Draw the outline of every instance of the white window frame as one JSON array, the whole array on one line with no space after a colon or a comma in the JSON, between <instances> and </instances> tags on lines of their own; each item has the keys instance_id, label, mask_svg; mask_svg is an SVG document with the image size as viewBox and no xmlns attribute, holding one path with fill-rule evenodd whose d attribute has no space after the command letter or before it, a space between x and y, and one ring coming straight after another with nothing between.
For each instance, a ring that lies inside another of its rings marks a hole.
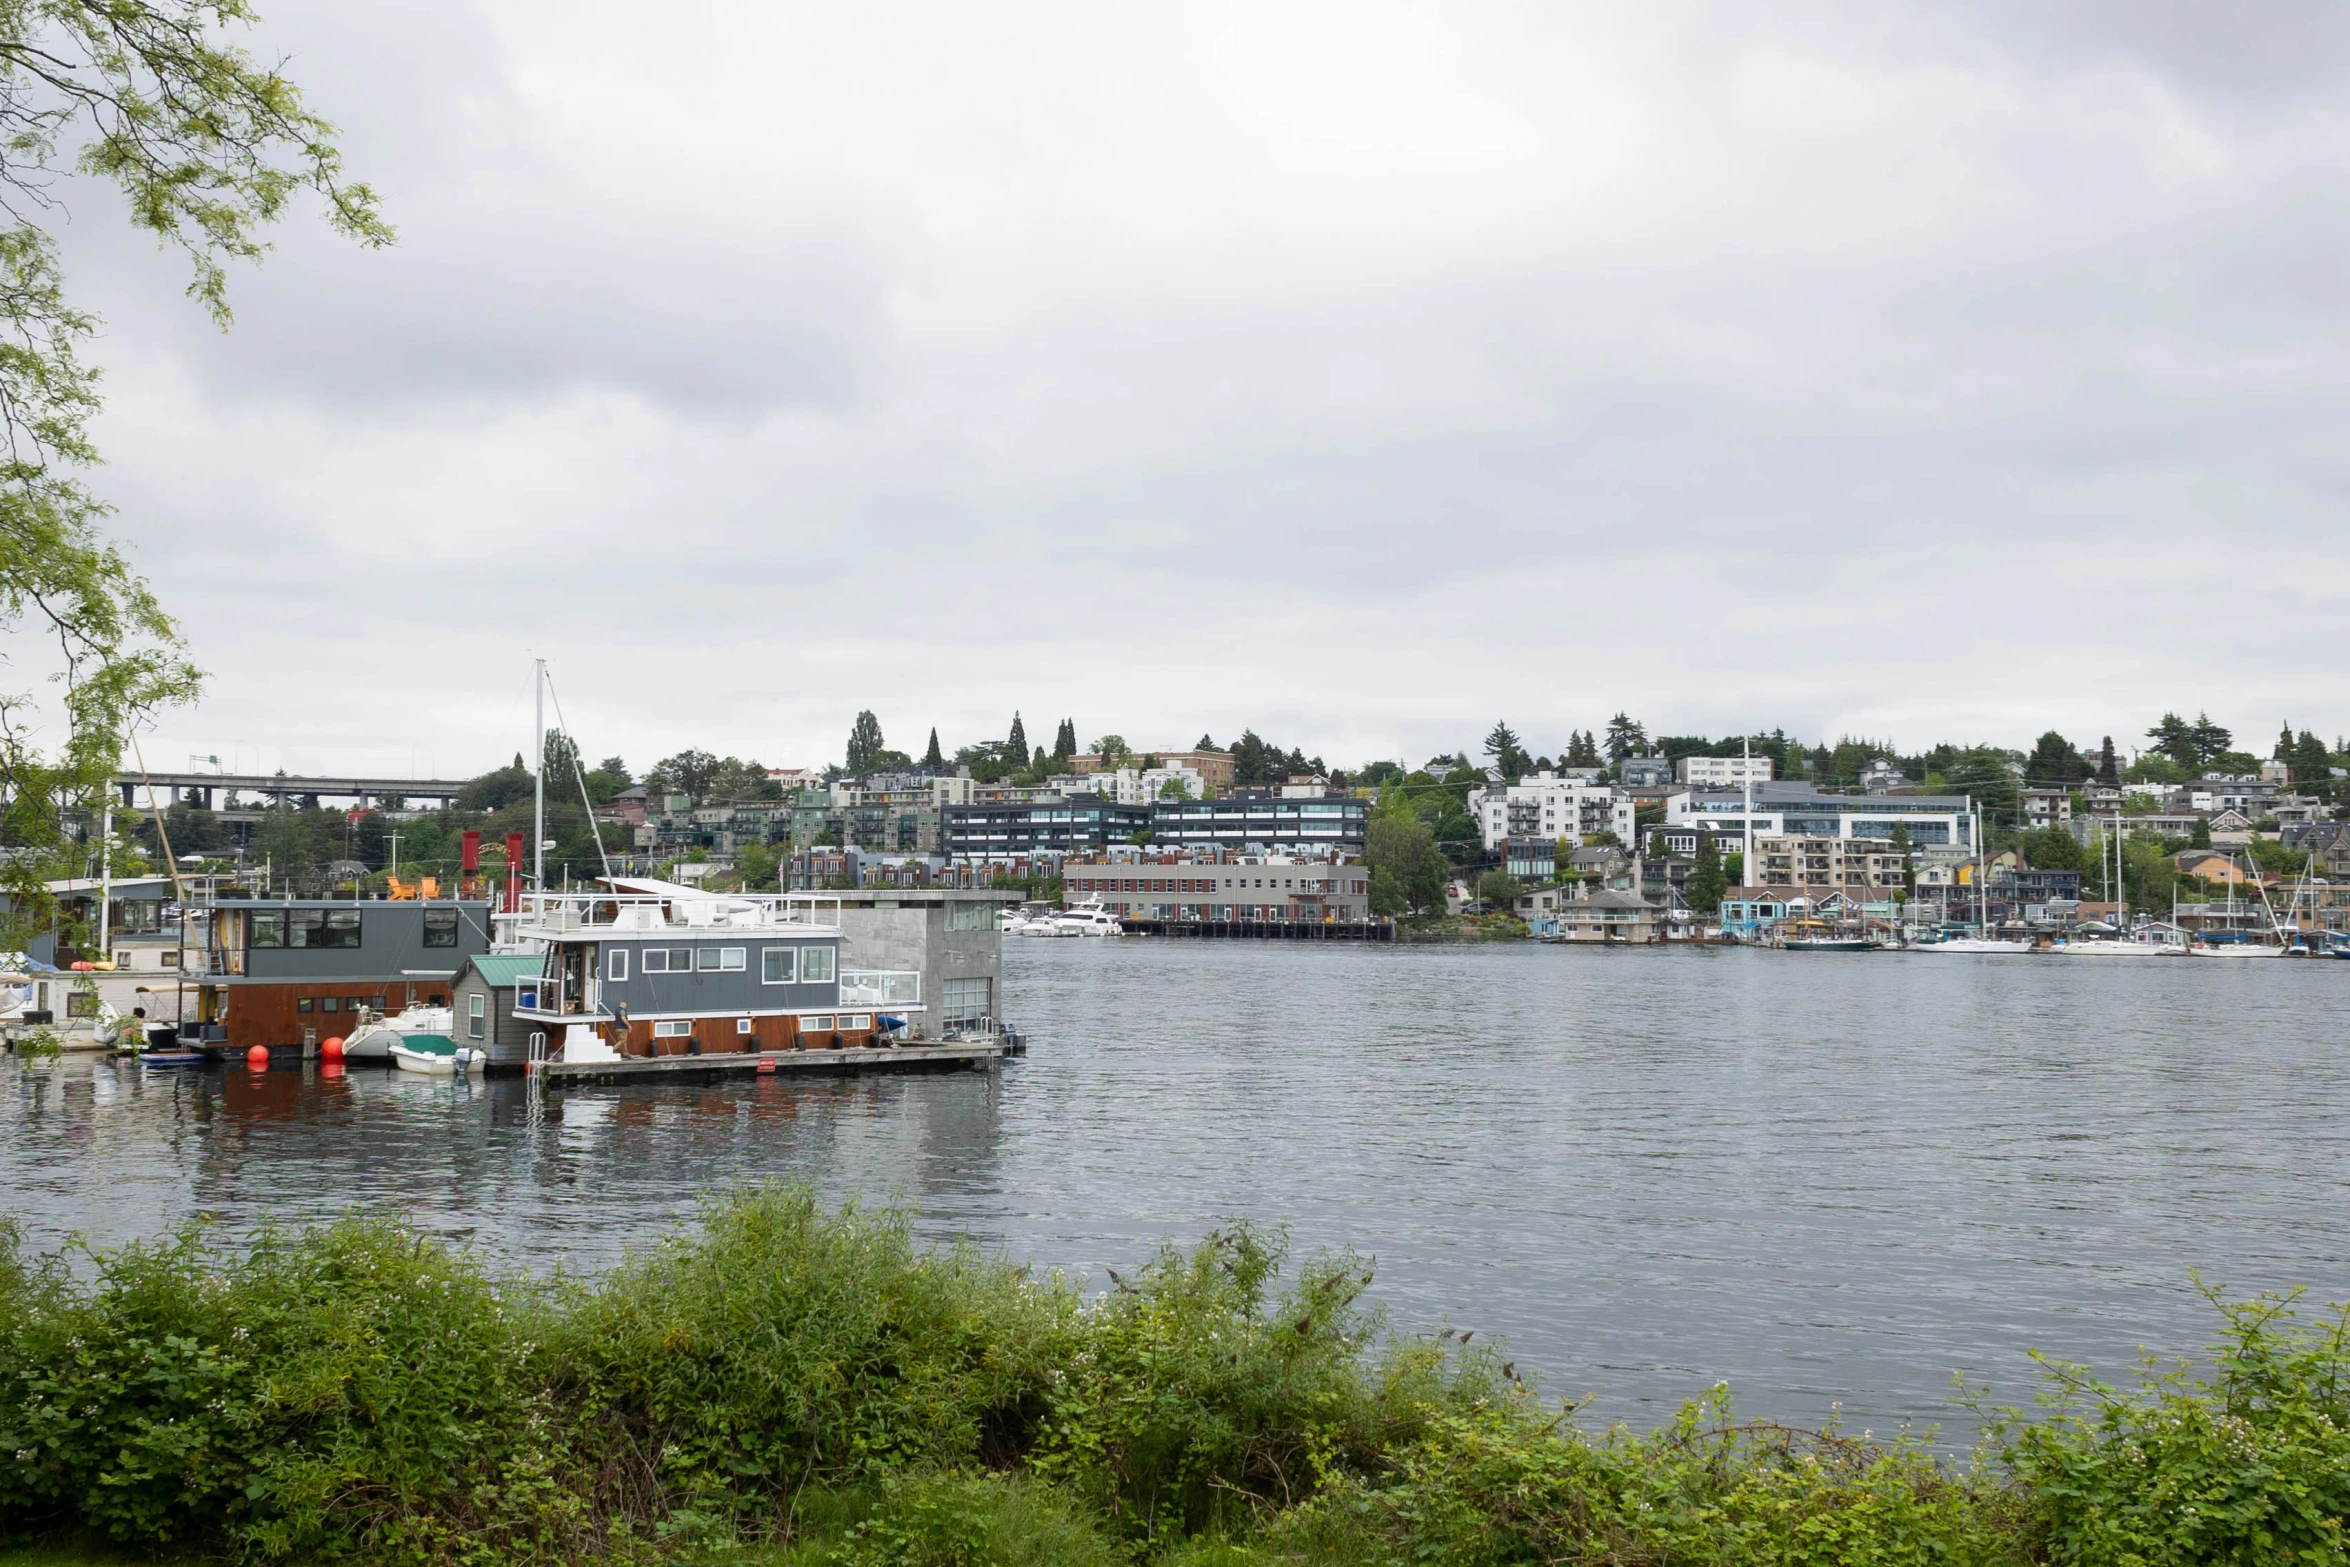
<instances>
[{"instance_id":1,"label":"white window frame","mask_svg":"<svg viewBox=\"0 0 2350 1567\"><path fill-rule=\"evenodd\" d=\"M789 985L798 983L797 968L797 948L789 946L763 948L762 983L772 985ZM784 959L781 976L777 977L772 971L773 961L778 958Z\"/></svg>"},{"instance_id":2,"label":"white window frame","mask_svg":"<svg viewBox=\"0 0 2350 1567\"><path fill-rule=\"evenodd\" d=\"M608 981L618 983L627 982L629 975L628 948L615 946L608 951L606 968Z\"/></svg>"},{"instance_id":3,"label":"white window frame","mask_svg":"<svg viewBox=\"0 0 2350 1567\"><path fill-rule=\"evenodd\" d=\"M838 971L835 950L829 947L809 946L801 950L801 984L836 983ZM808 972L813 960L813 966L824 969L821 975Z\"/></svg>"},{"instance_id":4,"label":"white window frame","mask_svg":"<svg viewBox=\"0 0 2350 1567\"><path fill-rule=\"evenodd\" d=\"M692 967L694 972L719 972L720 949L706 946L693 949Z\"/></svg>"},{"instance_id":5,"label":"white window frame","mask_svg":"<svg viewBox=\"0 0 2350 1567\"><path fill-rule=\"evenodd\" d=\"M839 1020L840 1031L858 1031L869 1030L874 1026L871 1014L843 1014Z\"/></svg>"},{"instance_id":6,"label":"white window frame","mask_svg":"<svg viewBox=\"0 0 2350 1567\"><path fill-rule=\"evenodd\" d=\"M472 1040L485 1039L486 997L478 993L468 994L467 1020L468 1024L468 1038Z\"/></svg>"},{"instance_id":7,"label":"white window frame","mask_svg":"<svg viewBox=\"0 0 2350 1567\"><path fill-rule=\"evenodd\" d=\"M831 1032L835 1029L836 1019L833 1015L817 1015L801 1019L801 1029L811 1032Z\"/></svg>"},{"instance_id":8,"label":"white window frame","mask_svg":"<svg viewBox=\"0 0 2350 1567\"><path fill-rule=\"evenodd\" d=\"M719 949L719 972L741 973L746 969L747 947L724 947Z\"/></svg>"},{"instance_id":9,"label":"white window frame","mask_svg":"<svg viewBox=\"0 0 2350 1567\"><path fill-rule=\"evenodd\" d=\"M754 1032L753 1020L747 1017L741 1017L736 1020L735 1031L738 1036L748 1036Z\"/></svg>"},{"instance_id":10,"label":"white window frame","mask_svg":"<svg viewBox=\"0 0 2350 1567\"><path fill-rule=\"evenodd\" d=\"M653 1025L653 1037L660 1038L692 1037L692 1023L690 1019L656 1020Z\"/></svg>"}]
</instances>

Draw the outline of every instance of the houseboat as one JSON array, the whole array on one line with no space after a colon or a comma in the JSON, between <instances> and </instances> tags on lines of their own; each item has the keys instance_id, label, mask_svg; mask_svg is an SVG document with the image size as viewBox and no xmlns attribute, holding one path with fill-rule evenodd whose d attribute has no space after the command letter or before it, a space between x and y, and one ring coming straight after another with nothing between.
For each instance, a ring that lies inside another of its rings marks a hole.
<instances>
[{"instance_id":1,"label":"houseboat","mask_svg":"<svg viewBox=\"0 0 2350 1567\"><path fill-rule=\"evenodd\" d=\"M926 1011L920 971L843 970L840 899L822 894L719 894L650 879L610 878L598 892L528 895L516 937L542 950L538 973L518 986L511 1017L531 1033L528 1059L578 1063L691 1055L732 1055L869 1046L884 1035L915 1035Z\"/></svg>"},{"instance_id":2,"label":"houseboat","mask_svg":"<svg viewBox=\"0 0 2350 1567\"><path fill-rule=\"evenodd\" d=\"M369 1019L419 1006L449 1006L452 982L464 962L490 948L492 904L485 900L221 900L183 910L179 966L181 1040L238 1059L254 1045L305 1056L327 1039L345 1037Z\"/></svg>"}]
</instances>

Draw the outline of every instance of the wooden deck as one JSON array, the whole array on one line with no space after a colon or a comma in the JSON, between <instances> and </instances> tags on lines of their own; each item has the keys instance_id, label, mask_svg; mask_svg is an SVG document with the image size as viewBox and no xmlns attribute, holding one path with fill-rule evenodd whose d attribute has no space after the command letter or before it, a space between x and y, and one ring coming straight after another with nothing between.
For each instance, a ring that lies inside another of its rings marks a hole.
<instances>
[{"instance_id":1,"label":"wooden deck","mask_svg":"<svg viewBox=\"0 0 2350 1567\"><path fill-rule=\"evenodd\" d=\"M829 1049L641 1057L610 1061L568 1063L560 1060L532 1064L531 1074L552 1086L649 1080L669 1081L741 1074L862 1074L866 1072L984 1070L1004 1059L1008 1051L1002 1043L927 1044L877 1048Z\"/></svg>"}]
</instances>

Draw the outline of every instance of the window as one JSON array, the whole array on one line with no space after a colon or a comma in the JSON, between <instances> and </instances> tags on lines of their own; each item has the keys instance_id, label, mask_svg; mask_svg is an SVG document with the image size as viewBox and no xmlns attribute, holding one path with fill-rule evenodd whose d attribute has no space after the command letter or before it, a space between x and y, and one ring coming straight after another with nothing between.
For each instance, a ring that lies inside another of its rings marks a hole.
<instances>
[{"instance_id":1,"label":"window","mask_svg":"<svg viewBox=\"0 0 2350 1567\"><path fill-rule=\"evenodd\" d=\"M949 902L946 911L946 929L951 930L991 929L995 924L995 912L991 904L976 900L955 900Z\"/></svg>"},{"instance_id":2,"label":"window","mask_svg":"<svg viewBox=\"0 0 2350 1567\"><path fill-rule=\"evenodd\" d=\"M643 952L641 968L644 973L686 972L692 969L692 949L680 948L675 949L649 948Z\"/></svg>"},{"instance_id":3,"label":"window","mask_svg":"<svg viewBox=\"0 0 2350 1567\"><path fill-rule=\"evenodd\" d=\"M705 947L694 951L694 967L701 972L739 972L745 968L746 949L739 947L717 948Z\"/></svg>"},{"instance_id":4,"label":"window","mask_svg":"<svg viewBox=\"0 0 2350 1567\"><path fill-rule=\"evenodd\" d=\"M763 984L791 984L797 982L797 966L795 949L788 947L763 948Z\"/></svg>"},{"instance_id":5,"label":"window","mask_svg":"<svg viewBox=\"0 0 2350 1567\"><path fill-rule=\"evenodd\" d=\"M471 994L467 999L468 1039L481 1040L485 1037L486 997L480 994Z\"/></svg>"},{"instance_id":6,"label":"window","mask_svg":"<svg viewBox=\"0 0 2350 1567\"><path fill-rule=\"evenodd\" d=\"M318 945L328 948L358 948L361 944L361 915L357 908L325 911L323 938Z\"/></svg>"},{"instance_id":7,"label":"window","mask_svg":"<svg viewBox=\"0 0 2350 1567\"><path fill-rule=\"evenodd\" d=\"M669 1038L674 1037L685 1037L691 1034L691 1020L664 1020L654 1023L653 1030L655 1037Z\"/></svg>"},{"instance_id":8,"label":"window","mask_svg":"<svg viewBox=\"0 0 2350 1567\"><path fill-rule=\"evenodd\" d=\"M612 982L625 982L628 977L628 949L620 947L609 949L606 965L607 977Z\"/></svg>"},{"instance_id":9,"label":"window","mask_svg":"<svg viewBox=\"0 0 2350 1567\"><path fill-rule=\"evenodd\" d=\"M298 1013L305 1013L312 1012L316 1005L312 998L304 997L297 1000L296 1004Z\"/></svg>"},{"instance_id":10,"label":"window","mask_svg":"<svg viewBox=\"0 0 2350 1567\"><path fill-rule=\"evenodd\" d=\"M801 982L806 983L832 983L835 977L835 950L829 947L810 946L801 949L800 958Z\"/></svg>"},{"instance_id":11,"label":"window","mask_svg":"<svg viewBox=\"0 0 2350 1567\"><path fill-rule=\"evenodd\" d=\"M290 948L315 948L323 945L324 910L291 908L285 911L286 945Z\"/></svg>"},{"instance_id":12,"label":"window","mask_svg":"<svg viewBox=\"0 0 2350 1567\"><path fill-rule=\"evenodd\" d=\"M174 949L159 954L160 966L168 968L177 968L180 964L180 953Z\"/></svg>"},{"instance_id":13,"label":"window","mask_svg":"<svg viewBox=\"0 0 2350 1567\"><path fill-rule=\"evenodd\" d=\"M278 948L286 945L286 910L250 910L248 929L248 946L258 948Z\"/></svg>"},{"instance_id":14,"label":"window","mask_svg":"<svg viewBox=\"0 0 2350 1567\"><path fill-rule=\"evenodd\" d=\"M872 1017L868 1014L856 1014L854 1015L841 1015L838 1023L843 1031L866 1030L872 1028Z\"/></svg>"},{"instance_id":15,"label":"window","mask_svg":"<svg viewBox=\"0 0 2350 1567\"><path fill-rule=\"evenodd\" d=\"M948 1025L970 1022L990 1015L990 978L979 977L944 980L941 1002L941 1020Z\"/></svg>"},{"instance_id":16,"label":"window","mask_svg":"<svg viewBox=\"0 0 2350 1567\"><path fill-rule=\"evenodd\" d=\"M66 1011L68 1018L95 1018L98 1013L98 997L94 991L73 990L68 992Z\"/></svg>"},{"instance_id":17,"label":"window","mask_svg":"<svg viewBox=\"0 0 2350 1567\"><path fill-rule=\"evenodd\" d=\"M747 949L742 947L728 947L720 949L720 970L726 972L741 972L745 970Z\"/></svg>"},{"instance_id":18,"label":"window","mask_svg":"<svg viewBox=\"0 0 2350 1567\"><path fill-rule=\"evenodd\" d=\"M749 1018L745 1017L736 1019L735 1033L739 1036L746 1036L753 1033L753 1021Z\"/></svg>"},{"instance_id":19,"label":"window","mask_svg":"<svg viewBox=\"0 0 2350 1567\"><path fill-rule=\"evenodd\" d=\"M427 948L455 948L458 944L458 930L459 912L456 908L428 908L423 910L423 946Z\"/></svg>"},{"instance_id":20,"label":"window","mask_svg":"<svg viewBox=\"0 0 2350 1567\"><path fill-rule=\"evenodd\" d=\"M830 1015L816 1015L803 1018L801 1027L806 1031L823 1032L831 1031L835 1025L835 1018Z\"/></svg>"},{"instance_id":21,"label":"window","mask_svg":"<svg viewBox=\"0 0 2350 1567\"><path fill-rule=\"evenodd\" d=\"M340 1007L340 998L331 996L323 999L320 1009L326 1012L337 1012Z\"/></svg>"}]
</instances>

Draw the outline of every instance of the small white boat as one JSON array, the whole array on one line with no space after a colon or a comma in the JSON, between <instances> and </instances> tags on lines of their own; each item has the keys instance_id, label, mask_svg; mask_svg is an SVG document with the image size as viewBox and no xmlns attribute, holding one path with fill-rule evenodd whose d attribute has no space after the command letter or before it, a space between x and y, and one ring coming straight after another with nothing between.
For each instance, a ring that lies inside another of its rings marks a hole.
<instances>
[{"instance_id":1,"label":"small white boat","mask_svg":"<svg viewBox=\"0 0 2350 1567\"><path fill-rule=\"evenodd\" d=\"M2170 942L2129 939L2103 939L2064 942L2051 949L2056 954L2067 956L2113 958L2175 957L2186 955L2184 947Z\"/></svg>"},{"instance_id":2,"label":"small white boat","mask_svg":"<svg viewBox=\"0 0 2350 1567\"><path fill-rule=\"evenodd\" d=\"M483 1050L459 1047L445 1036L418 1034L393 1041L388 1048L391 1059L400 1070L428 1075L453 1075L460 1070L476 1069L487 1061Z\"/></svg>"},{"instance_id":3,"label":"small white boat","mask_svg":"<svg viewBox=\"0 0 2350 1567\"><path fill-rule=\"evenodd\" d=\"M1097 898L1065 910L1052 921L1055 935L1070 937L1116 937L1124 934L1116 917L1109 913Z\"/></svg>"},{"instance_id":4,"label":"small white boat","mask_svg":"<svg viewBox=\"0 0 2350 1567\"><path fill-rule=\"evenodd\" d=\"M354 1028L344 1041L344 1055L347 1060L385 1060L391 1058L393 1046L404 1039L418 1037L449 1038L453 1030L453 1011L448 1006L414 1005L395 1015L369 1020Z\"/></svg>"},{"instance_id":5,"label":"small white boat","mask_svg":"<svg viewBox=\"0 0 2350 1567\"><path fill-rule=\"evenodd\" d=\"M1919 943L1907 949L1914 952L1985 955L2025 955L2031 951L2030 945L2025 941L1982 937L1955 937L1937 941Z\"/></svg>"},{"instance_id":6,"label":"small white boat","mask_svg":"<svg viewBox=\"0 0 2350 1567\"><path fill-rule=\"evenodd\" d=\"M2197 944L2190 949L2191 955L2205 957L2244 958L2276 958L2284 955L2284 948L2261 943L2246 942L2238 943Z\"/></svg>"}]
</instances>

